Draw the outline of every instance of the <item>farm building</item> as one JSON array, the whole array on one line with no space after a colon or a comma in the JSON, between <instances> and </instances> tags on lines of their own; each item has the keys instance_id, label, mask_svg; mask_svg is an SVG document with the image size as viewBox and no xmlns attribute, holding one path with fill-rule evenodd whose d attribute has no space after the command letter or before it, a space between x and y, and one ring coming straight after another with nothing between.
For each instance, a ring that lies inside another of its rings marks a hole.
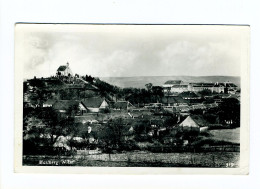
<instances>
[{"instance_id":1,"label":"farm building","mask_svg":"<svg viewBox=\"0 0 260 189\"><path fill-rule=\"evenodd\" d=\"M82 114L82 112L86 112L86 108L85 107L81 105L80 101L76 100L57 100L53 105L52 107L56 110L61 113L69 113L67 112L72 111L70 112L76 115ZM80 112L75 112L75 111L79 111Z\"/></svg>"},{"instance_id":2,"label":"farm building","mask_svg":"<svg viewBox=\"0 0 260 189\"><path fill-rule=\"evenodd\" d=\"M116 110L127 110L135 108L129 101L118 101L113 104L113 109Z\"/></svg>"},{"instance_id":3,"label":"farm building","mask_svg":"<svg viewBox=\"0 0 260 189\"><path fill-rule=\"evenodd\" d=\"M92 98L87 98L81 101L81 104L86 108L87 112L92 113L96 113L101 111L107 108L109 108L109 106L108 102L105 98L99 97L90 97Z\"/></svg>"},{"instance_id":4,"label":"farm building","mask_svg":"<svg viewBox=\"0 0 260 189\"><path fill-rule=\"evenodd\" d=\"M168 94L169 93L173 94L174 93L182 93L180 92L188 91L188 85L183 83L183 81L181 80L168 80L170 81L166 81L163 85L163 92Z\"/></svg>"},{"instance_id":5,"label":"farm building","mask_svg":"<svg viewBox=\"0 0 260 189\"><path fill-rule=\"evenodd\" d=\"M191 116L189 116L179 124L178 127L182 129L182 130L186 130L190 131L191 130L198 131L200 130L200 126L193 120Z\"/></svg>"}]
</instances>

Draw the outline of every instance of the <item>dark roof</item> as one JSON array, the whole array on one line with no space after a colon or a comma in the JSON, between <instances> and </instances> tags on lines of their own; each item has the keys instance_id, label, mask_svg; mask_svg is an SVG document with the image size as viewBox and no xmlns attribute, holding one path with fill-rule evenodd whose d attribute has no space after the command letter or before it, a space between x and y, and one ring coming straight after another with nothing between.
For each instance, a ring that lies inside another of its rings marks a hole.
<instances>
[{"instance_id":1,"label":"dark roof","mask_svg":"<svg viewBox=\"0 0 260 189\"><path fill-rule=\"evenodd\" d=\"M126 101L118 101L114 103L113 106L115 109L127 109L130 105L130 107L134 107L130 102Z\"/></svg>"},{"instance_id":2,"label":"dark roof","mask_svg":"<svg viewBox=\"0 0 260 189\"><path fill-rule=\"evenodd\" d=\"M229 87L237 87L235 84L231 83L226 83L226 86Z\"/></svg>"},{"instance_id":3,"label":"dark roof","mask_svg":"<svg viewBox=\"0 0 260 189\"><path fill-rule=\"evenodd\" d=\"M183 81L181 80L169 80L164 83L165 84L179 84Z\"/></svg>"},{"instance_id":4,"label":"dark roof","mask_svg":"<svg viewBox=\"0 0 260 189\"><path fill-rule=\"evenodd\" d=\"M79 103L79 101L75 100L58 100L53 104L53 108L57 110L68 110L69 108L70 107L74 105L78 105Z\"/></svg>"},{"instance_id":5,"label":"dark roof","mask_svg":"<svg viewBox=\"0 0 260 189\"><path fill-rule=\"evenodd\" d=\"M191 97L189 98L200 97L198 95L193 92L187 91L188 92L183 92L179 94L179 97Z\"/></svg>"},{"instance_id":6,"label":"dark roof","mask_svg":"<svg viewBox=\"0 0 260 189\"><path fill-rule=\"evenodd\" d=\"M190 85L192 85L194 87L212 87L216 84L212 83L190 83Z\"/></svg>"},{"instance_id":7,"label":"dark roof","mask_svg":"<svg viewBox=\"0 0 260 189\"><path fill-rule=\"evenodd\" d=\"M58 71L65 71L67 67L68 66L62 65L64 66L60 66L57 70Z\"/></svg>"},{"instance_id":8,"label":"dark roof","mask_svg":"<svg viewBox=\"0 0 260 189\"><path fill-rule=\"evenodd\" d=\"M174 85L176 86L172 86L172 88L182 88L180 87L184 88L187 88L189 86L187 85Z\"/></svg>"},{"instance_id":9,"label":"dark roof","mask_svg":"<svg viewBox=\"0 0 260 189\"><path fill-rule=\"evenodd\" d=\"M168 103L187 103L187 100L186 100L179 96L169 96L168 99ZM162 99L162 103L165 103L163 104L167 103L167 97L163 97Z\"/></svg>"},{"instance_id":10,"label":"dark roof","mask_svg":"<svg viewBox=\"0 0 260 189\"><path fill-rule=\"evenodd\" d=\"M210 125L211 124L202 117L204 116L198 115L191 115L191 118L201 127Z\"/></svg>"},{"instance_id":11,"label":"dark roof","mask_svg":"<svg viewBox=\"0 0 260 189\"><path fill-rule=\"evenodd\" d=\"M102 103L105 99L101 97L90 97L92 98L88 98L81 101L83 105L87 108L98 108L100 107Z\"/></svg>"}]
</instances>

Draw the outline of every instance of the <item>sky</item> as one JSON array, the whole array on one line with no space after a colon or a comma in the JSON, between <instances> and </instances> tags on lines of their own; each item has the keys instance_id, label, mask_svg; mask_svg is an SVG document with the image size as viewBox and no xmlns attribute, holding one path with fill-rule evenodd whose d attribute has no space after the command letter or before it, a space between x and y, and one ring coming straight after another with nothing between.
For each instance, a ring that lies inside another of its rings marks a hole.
<instances>
[{"instance_id":1,"label":"sky","mask_svg":"<svg viewBox=\"0 0 260 189\"><path fill-rule=\"evenodd\" d=\"M238 26L183 26L177 25L173 26L135 25L56 25L17 24L15 34L15 43L16 63L24 66L23 74L24 78L41 77L47 77L51 75L55 75L57 68L61 65L65 65L68 61L74 74L85 75L91 75L95 77L121 77L144 76L233 76L240 76L240 70L243 39L241 31Z\"/></svg>"}]
</instances>

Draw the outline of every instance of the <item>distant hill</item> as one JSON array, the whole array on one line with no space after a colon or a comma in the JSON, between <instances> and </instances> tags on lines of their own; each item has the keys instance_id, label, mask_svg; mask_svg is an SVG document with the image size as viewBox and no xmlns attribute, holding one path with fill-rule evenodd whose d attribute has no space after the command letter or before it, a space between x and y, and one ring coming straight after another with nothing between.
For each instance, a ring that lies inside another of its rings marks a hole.
<instances>
[{"instance_id":1,"label":"distant hill","mask_svg":"<svg viewBox=\"0 0 260 189\"><path fill-rule=\"evenodd\" d=\"M130 87L141 88L145 88L145 84L150 83L154 85L159 86L163 85L167 80L181 80L188 83L191 82L226 82L228 81L232 82L240 87L240 77L230 76L140 76L136 77L100 77L100 79L110 84L115 85L121 87Z\"/></svg>"}]
</instances>

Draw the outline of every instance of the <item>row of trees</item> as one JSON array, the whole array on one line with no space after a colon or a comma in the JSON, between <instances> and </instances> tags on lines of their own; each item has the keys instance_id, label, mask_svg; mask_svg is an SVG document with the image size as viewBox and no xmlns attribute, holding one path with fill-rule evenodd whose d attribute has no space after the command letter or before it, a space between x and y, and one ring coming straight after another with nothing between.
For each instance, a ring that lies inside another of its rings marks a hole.
<instances>
[{"instance_id":1,"label":"row of trees","mask_svg":"<svg viewBox=\"0 0 260 189\"><path fill-rule=\"evenodd\" d=\"M190 113L193 115L199 115L203 117L208 123L213 124L217 124L225 126L228 125L232 127L240 127L240 102L235 98L224 98L226 99L222 99L222 101L219 105L218 107L213 108L206 110L202 110L200 109L196 110L192 110Z\"/></svg>"},{"instance_id":2,"label":"row of trees","mask_svg":"<svg viewBox=\"0 0 260 189\"><path fill-rule=\"evenodd\" d=\"M128 101L132 103L133 104L142 104L146 103L159 102L164 95L163 92L163 88L159 86L154 86L150 83L146 84L146 88L120 88L116 86L107 83L97 78L95 84L99 89L100 91L100 95L109 99L112 97L116 100L121 100L123 99Z\"/></svg>"}]
</instances>

